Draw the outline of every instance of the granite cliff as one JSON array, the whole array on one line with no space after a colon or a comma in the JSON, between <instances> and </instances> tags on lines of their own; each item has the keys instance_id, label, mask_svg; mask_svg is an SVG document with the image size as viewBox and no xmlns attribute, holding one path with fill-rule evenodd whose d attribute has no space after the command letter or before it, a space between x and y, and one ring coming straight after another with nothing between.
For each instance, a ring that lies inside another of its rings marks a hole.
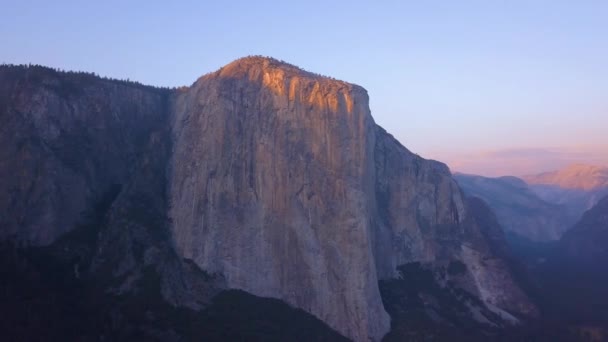
<instances>
[{"instance_id":1,"label":"granite cliff","mask_svg":"<svg viewBox=\"0 0 608 342\"><path fill-rule=\"evenodd\" d=\"M29 246L59 246L64 238L77 231L81 216L113 188L115 193L103 214L103 223L86 249L86 271L94 275L106 272L113 280L112 293L123 294L137 291L139 282L150 268L157 274L163 299L174 306L202 310L221 289L239 289L258 296L276 298L313 315L343 335L356 341L380 340L392 327L377 284L404 276L399 267L414 263L430 271L441 285L455 287L479 299L476 320L514 323L536 311L514 280L505 256L502 232L486 222L490 210L465 199L446 166L411 153L372 120L366 91L361 87L314 74L267 57L243 58L197 80L191 87L177 90L159 89L91 77L58 73L42 68L3 67L0 71L0 140L0 237ZM459 272L446 277L445 270L456 263Z\"/></svg>"},{"instance_id":2,"label":"granite cliff","mask_svg":"<svg viewBox=\"0 0 608 342\"><path fill-rule=\"evenodd\" d=\"M373 194L373 170L374 125L367 106L367 95L363 88L306 73L296 68L267 59L255 58L240 60L198 80L188 91L177 98L173 125L175 147L171 164L171 210L173 236L178 253L198 264L202 269L225 276L228 286L266 297L276 297L314 314L342 333L357 340L380 339L390 328L389 317L383 309L378 288L372 248L371 210L367 194Z\"/></svg>"}]
</instances>

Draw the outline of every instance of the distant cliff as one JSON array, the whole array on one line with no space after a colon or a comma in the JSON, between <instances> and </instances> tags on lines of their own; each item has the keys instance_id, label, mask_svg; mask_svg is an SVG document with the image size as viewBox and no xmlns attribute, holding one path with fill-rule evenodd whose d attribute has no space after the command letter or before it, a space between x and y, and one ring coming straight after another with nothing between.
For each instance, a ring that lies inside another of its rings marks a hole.
<instances>
[{"instance_id":1,"label":"distant cliff","mask_svg":"<svg viewBox=\"0 0 608 342\"><path fill-rule=\"evenodd\" d=\"M523 178L528 184L543 185L554 185L566 189L572 189L589 191L604 187L608 187L608 167L595 166L582 164L574 164L560 170L525 176Z\"/></svg>"},{"instance_id":2,"label":"distant cliff","mask_svg":"<svg viewBox=\"0 0 608 342\"><path fill-rule=\"evenodd\" d=\"M58 253L69 253L66 263L91 274L107 274L114 294L137 293L141 279L153 268L164 300L176 306L200 310L218 293L226 288L243 290L258 296L276 298L316 316L338 332L356 341L379 340L392 328L377 283L401 277L400 266L417 263L432 272L441 286L454 286L479 299L487 314L511 323L536 311L514 280L504 254L502 232L485 223L489 211L464 200L446 165L413 154L372 121L366 91L358 86L316 75L271 58L253 57L241 59L199 79L190 87L177 90L159 89L79 75L58 73L44 68L0 67L0 184L0 237L26 245L49 246ZM75 244L70 235L81 231L82 217L104 198L110 198L88 242ZM450 265L459 265L457 273L445 274ZM485 314L476 311L476 320Z\"/></svg>"},{"instance_id":3,"label":"distant cliff","mask_svg":"<svg viewBox=\"0 0 608 342\"><path fill-rule=\"evenodd\" d=\"M552 203L544 200L539 196L521 179L514 177L505 177L491 178L473 175L461 174L455 174L454 177L464 191L466 195L478 197L486 201L495 212L499 221L507 232L529 240L541 242L558 240L566 230L574 224L578 217L569 207L564 204Z\"/></svg>"},{"instance_id":4,"label":"distant cliff","mask_svg":"<svg viewBox=\"0 0 608 342\"><path fill-rule=\"evenodd\" d=\"M524 179L535 193L543 199L549 202L565 206L568 210L570 214L578 220L584 212L588 210L592 207L602 198L608 194L608 168L604 167L579 164L575 164L560 170L533 175L525 176Z\"/></svg>"}]
</instances>

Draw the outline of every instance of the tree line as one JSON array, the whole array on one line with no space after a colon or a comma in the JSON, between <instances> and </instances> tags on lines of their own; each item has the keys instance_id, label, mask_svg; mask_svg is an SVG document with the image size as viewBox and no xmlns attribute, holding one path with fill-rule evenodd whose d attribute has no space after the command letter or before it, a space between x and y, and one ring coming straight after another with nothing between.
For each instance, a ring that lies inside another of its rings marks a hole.
<instances>
[{"instance_id":1,"label":"tree line","mask_svg":"<svg viewBox=\"0 0 608 342\"><path fill-rule=\"evenodd\" d=\"M8 68L13 70L46 72L53 73L59 73L66 76L87 77L99 79L106 81L127 85L164 91L171 90L175 90L182 87L166 87L150 85L147 85L140 82L128 79L118 79L100 75L94 72L66 70L31 63L25 64L21 64L1 63L0 68Z\"/></svg>"}]
</instances>

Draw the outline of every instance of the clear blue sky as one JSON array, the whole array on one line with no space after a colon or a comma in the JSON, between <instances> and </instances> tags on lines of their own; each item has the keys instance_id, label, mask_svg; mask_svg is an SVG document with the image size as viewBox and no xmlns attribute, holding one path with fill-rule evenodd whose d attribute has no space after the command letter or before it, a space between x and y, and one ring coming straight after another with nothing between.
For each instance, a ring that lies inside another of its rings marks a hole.
<instances>
[{"instance_id":1,"label":"clear blue sky","mask_svg":"<svg viewBox=\"0 0 608 342\"><path fill-rule=\"evenodd\" d=\"M1 1L0 24L0 62L41 64L66 69L91 71L103 75L165 86L189 85L200 75L214 70L236 58L252 54L268 55L285 60L306 69L362 85L369 91L374 118L410 149L424 156L441 159L452 164L483 152L508 150L551 149L584 149L591 145L597 152L608 146L608 1L450 1L183 1Z\"/></svg>"}]
</instances>

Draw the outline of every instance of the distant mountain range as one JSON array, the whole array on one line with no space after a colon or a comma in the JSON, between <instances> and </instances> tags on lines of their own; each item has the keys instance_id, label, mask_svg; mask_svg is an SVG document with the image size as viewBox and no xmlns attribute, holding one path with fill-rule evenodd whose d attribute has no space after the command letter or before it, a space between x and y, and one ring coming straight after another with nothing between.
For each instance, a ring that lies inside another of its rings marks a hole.
<instances>
[{"instance_id":1,"label":"distant mountain range","mask_svg":"<svg viewBox=\"0 0 608 342\"><path fill-rule=\"evenodd\" d=\"M521 179L509 176L505 177L492 178L474 175L457 174L453 176L467 195L477 197L485 201L495 212L500 223L506 232L534 241L546 241L557 240L578 218L577 214L569 210L565 205L553 203L545 200L538 195Z\"/></svg>"},{"instance_id":2,"label":"distant mountain range","mask_svg":"<svg viewBox=\"0 0 608 342\"><path fill-rule=\"evenodd\" d=\"M521 178L505 177L491 178L473 175L455 174L455 178L466 195L483 199L494 211L507 236L511 254L515 256L521 268L522 279L526 279L527 292L539 306L548 331L554 331L566 324L571 331L579 331L579 337L558 337L561 341L608 341L608 168L588 165L574 165L561 170ZM546 340L545 336L533 340Z\"/></svg>"},{"instance_id":3,"label":"distant mountain range","mask_svg":"<svg viewBox=\"0 0 608 342\"><path fill-rule=\"evenodd\" d=\"M608 195L608 168L604 167L579 164L575 164L560 170L525 176L521 178L509 176L493 178L456 173L454 177L467 195L478 197L486 201L495 212L499 221L507 233L513 234L534 241L553 241L558 239L572 226L579 220L584 212L592 207L604 196Z\"/></svg>"},{"instance_id":4,"label":"distant mountain range","mask_svg":"<svg viewBox=\"0 0 608 342\"><path fill-rule=\"evenodd\" d=\"M534 175L523 176L522 179L531 185L541 185L556 186L565 189L591 191L608 186L608 167L597 166L581 164L574 164L556 171L546 172Z\"/></svg>"},{"instance_id":5,"label":"distant mountain range","mask_svg":"<svg viewBox=\"0 0 608 342\"><path fill-rule=\"evenodd\" d=\"M536 175L523 176L523 178L538 195L543 199L552 203L563 204L574 214L580 217L581 214L592 207L603 197L608 194L608 167L595 166L589 165L576 164L560 170L551 172L547 172Z\"/></svg>"}]
</instances>

